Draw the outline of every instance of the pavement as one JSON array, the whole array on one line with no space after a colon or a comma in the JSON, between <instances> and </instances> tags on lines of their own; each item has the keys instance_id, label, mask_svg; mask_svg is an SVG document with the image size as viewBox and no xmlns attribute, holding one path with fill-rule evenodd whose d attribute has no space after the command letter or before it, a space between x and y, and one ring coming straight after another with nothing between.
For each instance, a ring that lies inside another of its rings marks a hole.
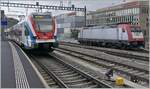
<instances>
[{"instance_id":1,"label":"pavement","mask_svg":"<svg viewBox=\"0 0 150 89\"><path fill-rule=\"evenodd\" d=\"M1 87L4 88L43 88L48 87L48 86L35 67L31 62L29 59L19 47L20 46L18 46L12 42L5 41L1 41Z\"/></svg>"}]
</instances>

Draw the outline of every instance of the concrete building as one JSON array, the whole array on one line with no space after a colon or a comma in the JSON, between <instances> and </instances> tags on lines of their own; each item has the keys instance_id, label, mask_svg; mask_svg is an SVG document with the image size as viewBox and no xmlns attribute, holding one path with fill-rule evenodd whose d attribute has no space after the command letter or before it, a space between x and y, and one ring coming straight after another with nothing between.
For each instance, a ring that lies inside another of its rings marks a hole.
<instances>
[{"instance_id":1,"label":"concrete building","mask_svg":"<svg viewBox=\"0 0 150 89\"><path fill-rule=\"evenodd\" d=\"M58 32L58 36L60 39L60 40L64 38L64 39L69 38L71 37L72 33L72 31L75 31L80 29L85 25L84 21L85 23L84 14L83 13L77 12L73 12L69 13L63 14L56 16L57 24Z\"/></svg>"},{"instance_id":2,"label":"concrete building","mask_svg":"<svg viewBox=\"0 0 150 89\"><path fill-rule=\"evenodd\" d=\"M148 20L149 16L149 2L148 0L146 1L137 1L133 0L132 2L129 2L118 5L113 6L105 8L99 9L93 12L87 14L87 26L90 25L107 25L112 24L125 23L129 23L133 25L137 25L141 26L141 28L143 31L145 39L145 47L148 48L149 46L149 18Z\"/></svg>"},{"instance_id":3,"label":"concrete building","mask_svg":"<svg viewBox=\"0 0 150 89\"><path fill-rule=\"evenodd\" d=\"M95 17L94 13L96 12L92 11L88 11L90 12L87 12L86 21L86 26L92 26L96 25L95 19L94 15Z\"/></svg>"}]
</instances>

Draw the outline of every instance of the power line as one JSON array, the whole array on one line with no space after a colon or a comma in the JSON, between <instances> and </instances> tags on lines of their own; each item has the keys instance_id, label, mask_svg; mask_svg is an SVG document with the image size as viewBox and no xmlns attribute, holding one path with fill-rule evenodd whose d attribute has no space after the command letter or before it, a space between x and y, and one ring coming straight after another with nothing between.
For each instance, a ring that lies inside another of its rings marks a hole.
<instances>
[{"instance_id":1,"label":"power line","mask_svg":"<svg viewBox=\"0 0 150 89\"><path fill-rule=\"evenodd\" d=\"M0 6L10 7L14 7L27 8L35 8L46 9L57 10L61 10L74 11L83 11L84 13L85 9L85 8L69 7L65 7L57 6L43 5L39 5L37 2L35 6L35 4L29 4L15 3L2 2L1 1Z\"/></svg>"}]
</instances>

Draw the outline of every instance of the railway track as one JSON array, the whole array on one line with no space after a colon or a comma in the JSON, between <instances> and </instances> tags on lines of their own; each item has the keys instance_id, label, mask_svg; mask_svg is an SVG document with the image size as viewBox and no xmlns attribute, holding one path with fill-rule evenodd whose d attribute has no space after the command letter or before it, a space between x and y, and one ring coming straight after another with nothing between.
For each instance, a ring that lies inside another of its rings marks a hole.
<instances>
[{"instance_id":1,"label":"railway track","mask_svg":"<svg viewBox=\"0 0 150 89\"><path fill-rule=\"evenodd\" d=\"M90 55L86 53L85 53L82 51L77 50L79 51L74 50L76 49L72 50L74 49L69 49L63 46L64 47L61 47L57 49L54 50L59 51L72 56L77 57L81 59L85 60L91 63L93 63L97 65L102 66L106 68L110 68L109 67L108 65L113 64L115 65L114 70L115 68L116 73L121 73L126 75L127 77L128 75L128 79L132 81L136 80L136 81L138 81L139 82L135 82L142 85L149 85L149 70L144 70L144 68L142 69L143 68L138 68L134 67L131 65L125 64L114 61L106 60L105 58L101 58L93 55L92 54ZM134 80L133 80L133 76L135 77Z\"/></svg>"},{"instance_id":2,"label":"railway track","mask_svg":"<svg viewBox=\"0 0 150 89\"><path fill-rule=\"evenodd\" d=\"M50 87L56 88L60 87L58 88L111 88L111 86L95 78L88 74L87 74L80 70L67 63L66 63L60 59L51 57L48 54L43 57L36 55L37 56L33 55L31 56L30 54L30 56L36 63L40 68L40 69L49 83L48 83Z\"/></svg>"},{"instance_id":3,"label":"railway track","mask_svg":"<svg viewBox=\"0 0 150 89\"><path fill-rule=\"evenodd\" d=\"M50 88L61 88L62 87L63 89L63 86L62 86L58 84L57 83L55 80L53 80L52 76L54 76L50 74L52 73L48 73L50 72L44 67L42 66L44 65L40 65L37 61L34 60L36 59L32 59L34 58L30 56L30 58L33 58L31 59L34 64L43 77L44 79L47 83Z\"/></svg>"},{"instance_id":4,"label":"railway track","mask_svg":"<svg viewBox=\"0 0 150 89\"><path fill-rule=\"evenodd\" d=\"M88 49L99 51L101 51L105 53L118 56L128 58L134 59L142 61L144 61L148 62L149 60L149 56L147 51L144 53L139 52L134 52L122 50L114 49L105 48L97 47L89 46L85 46L74 43L72 43L62 42L61 45L71 46L74 47L78 47ZM138 55L135 54L137 53Z\"/></svg>"}]
</instances>

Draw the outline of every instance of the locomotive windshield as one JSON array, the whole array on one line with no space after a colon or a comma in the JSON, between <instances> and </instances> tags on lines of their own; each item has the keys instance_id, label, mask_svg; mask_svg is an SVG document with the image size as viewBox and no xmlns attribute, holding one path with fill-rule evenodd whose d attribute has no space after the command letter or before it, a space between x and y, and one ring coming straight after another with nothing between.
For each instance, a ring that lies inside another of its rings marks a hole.
<instances>
[{"instance_id":1,"label":"locomotive windshield","mask_svg":"<svg viewBox=\"0 0 150 89\"><path fill-rule=\"evenodd\" d=\"M143 35L142 30L138 27L132 27L131 29L132 35L137 36L142 36Z\"/></svg>"},{"instance_id":2,"label":"locomotive windshield","mask_svg":"<svg viewBox=\"0 0 150 89\"><path fill-rule=\"evenodd\" d=\"M36 30L40 32L48 32L52 31L52 19L50 15L35 15L33 16L36 24Z\"/></svg>"}]
</instances>

